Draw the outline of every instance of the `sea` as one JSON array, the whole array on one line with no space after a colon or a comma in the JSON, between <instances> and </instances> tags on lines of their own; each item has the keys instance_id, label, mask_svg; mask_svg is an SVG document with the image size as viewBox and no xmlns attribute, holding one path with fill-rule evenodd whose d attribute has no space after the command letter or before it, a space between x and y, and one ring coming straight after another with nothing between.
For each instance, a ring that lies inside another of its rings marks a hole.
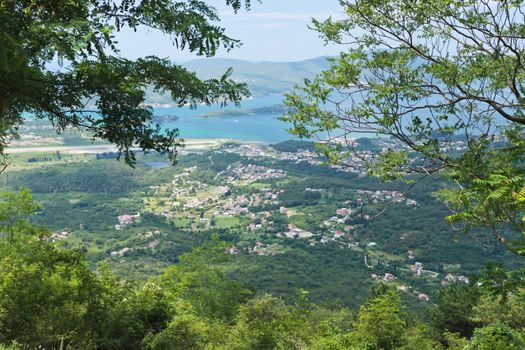
<instances>
[{"instance_id":1,"label":"sea","mask_svg":"<svg viewBox=\"0 0 525 350\"><path fill-rule=\"evenodd\" d=\"M244 141L257 142L269 144L276 143L287 140L294 139L294 136L289 134L287 130L290 125L278 119L280 115L260 113L253 115L241 116L237 115L208 118L198 117L207 113L219 111L221 109L220 105L200 105L194 109L187 107L154 108L154 115L174 115L178 117L178 120L172 122L164 123L164 127L172 129L178 128L182 139L206 139L215 138L232 139L240 141ZM269 95L265 96L256 97L244 100L239 108L258 108L282 104L284 95ZM237 108L235 105L231 104L222 108L226 110L232 110Z\"/></svg>"}]
</instances>

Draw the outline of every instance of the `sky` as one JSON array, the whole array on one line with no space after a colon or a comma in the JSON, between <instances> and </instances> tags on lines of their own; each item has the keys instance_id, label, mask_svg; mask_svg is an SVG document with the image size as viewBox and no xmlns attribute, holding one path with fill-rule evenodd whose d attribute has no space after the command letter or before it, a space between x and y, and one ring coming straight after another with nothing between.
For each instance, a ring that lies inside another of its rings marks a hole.
<instances>
[{"instance_id":1,"label":"sky","mask_svg":"<svg viewBox=\"0 0 525 350\"><path fill-rule=\"evenodd\" d=\"M229 36L242 41L242 47L228 52L221 50L216 57L238 59L253 61L298 61L321 56L335 55L343 49L334 45L325 46L324 42L315 31L308 29L312 18L324 19L331 15L340 18L342 10L337 0L263 0L261 4L253 0L251 11L243 10L236 14L230 8L226 7L224 0L207 0L206 2L215 7L219 12L221 19L220 25L226 28L226 32ZM160 33L148 30L142 30L136 33L126 30L116 34L122 55L129 58L135 58L152 55L170 59L176 62L182 62L198 58L190 53L181 51L172 46L169 39Z\"/></svg>"}]
</instances>

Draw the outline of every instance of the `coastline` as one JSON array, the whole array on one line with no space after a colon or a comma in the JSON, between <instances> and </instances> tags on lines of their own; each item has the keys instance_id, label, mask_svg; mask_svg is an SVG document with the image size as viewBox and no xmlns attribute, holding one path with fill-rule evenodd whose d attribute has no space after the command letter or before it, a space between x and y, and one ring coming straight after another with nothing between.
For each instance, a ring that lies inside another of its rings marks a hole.
<instances>
[{"instance_id":1,"label":"coastline","mask_svg":"<svg viewBox=\"0 0 525 350\"><path fill-rule=\"evenodd\" d=\"M99 154L111 152L117 152L116 146L107 144L109 145L72 145L68 146L60 145L43 146L11 147L6 148L6 154L17 154L43 152L61 152L71 154ZM259 141L252 141L227 138L197 138L195 139L184 139L184 147L180 148L180 152L189 151L201 151L216 148L226 143L231 142L243 144L267 144Z\"/></svg>"}]
</instances>

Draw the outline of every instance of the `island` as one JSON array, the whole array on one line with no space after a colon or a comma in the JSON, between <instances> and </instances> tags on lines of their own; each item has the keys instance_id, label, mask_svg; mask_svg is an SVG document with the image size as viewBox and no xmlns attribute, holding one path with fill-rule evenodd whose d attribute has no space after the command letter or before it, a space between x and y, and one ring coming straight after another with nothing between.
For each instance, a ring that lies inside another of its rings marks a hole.
<instances>
[{"instance_id":1,"label":"island","mask_svg":"<svg viewBox=\"0 0 525 350\"><path fill-rule=\"evenodd\" d=\"M261 114L283 114L287 111L285 105L281 104L277 104L275 105L256 108L247 108L231 109L221 110L195 116L195 118L219 118L232 117L249 116L253 116Z\"/></svg>"}]
</instances>

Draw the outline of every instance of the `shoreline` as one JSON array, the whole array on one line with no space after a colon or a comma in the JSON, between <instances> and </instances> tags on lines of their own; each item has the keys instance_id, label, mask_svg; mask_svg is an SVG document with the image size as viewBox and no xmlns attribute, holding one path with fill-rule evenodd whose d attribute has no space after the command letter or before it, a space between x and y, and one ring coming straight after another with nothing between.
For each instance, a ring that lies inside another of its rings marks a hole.
<instances>
[{"instance_id":1,"label":"shoreline","mask_svg":"<svg viewBox=\"0 0 525 350\"><path fill-rule=\"evenodd\" d=\"M7 147L5 151L6 154L19 154L35 152L60 152L72 154L98 154L118 151L115 145L73 145L67 146L63 145L37 146L29 146ZM189 151L199 151L211 149L218 147L226 143L230 142L242 144L271 144L260 141L241 140L237 139L223 138L216 138L204 139L201 138L197 139L185 139L183 143L184 147L179 148L180 152Z\"/></svg>"}]
</instances>

